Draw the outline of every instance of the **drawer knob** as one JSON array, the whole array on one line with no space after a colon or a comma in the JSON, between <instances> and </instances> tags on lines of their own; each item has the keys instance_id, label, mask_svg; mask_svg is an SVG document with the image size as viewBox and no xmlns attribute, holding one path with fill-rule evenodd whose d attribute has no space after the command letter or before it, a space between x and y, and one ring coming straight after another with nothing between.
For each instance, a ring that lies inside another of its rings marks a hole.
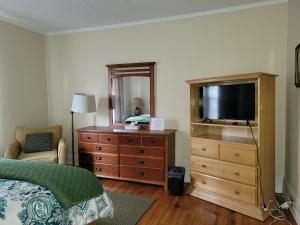
<instances>
[{"instance_id":1,"label":"drawer knob","mask_svg":"<svg viewBox=\"0 0 300 225\"><path fill-rule=\"evenodd\" d=\"M206 151L206 148L202 148L202 151Z\"/></svg>"},{"instance_id":2,"label":"drawer knob","mask_svg":"<svg viewBox=\"0 0 300 225\"><path fill-rule=\"evenodd\" d=\"M240 176L240 173L238 172L233 173L237 176Z\"/></svg>"},{"instance_id":3,"label":"drawer knob","mask_svg":"<svg viewBox=\"0 0 300 225\"><path fill-rule=\"evenodd\" d=\"M107 141L110 141L111 139L112 138L107 138Z\"/></svg>"},{"instance_id":4,"label":"drawer knob","mask_svg":"<svg viewBox=\"0 0 300 225\"><path fill-rule=\"evenodd\" d=\"M234 156L236 157L240 157L240 154L239 153L235 153Z\"/></svg>"},{"instance_id":5,"label":"drawer knob","mask_svg":"<svg viewBox=\"0 0 300 225\"><path fill-rule=\"evenodd\" d=\"M103 148L101 147L96 147L96 150L101 150Z\"/></svg>"},{"instance_id":6,"label":"drawer knob","mask_svg":"<svg viewBox=\"0 0 300 225\"><path fill-rule=\"evenodd\" d=\"M144 160L141 160L137 162L140 164L144 164L145 163Z\"/></svg>"},{"instance_id":7,"label":"drawer knob","mask_svg":"<svg viewBox=\"0 0 300 225\"><path fill-rule=\"evenodd\" d=\"M207 182L203 180L202 183L203 184L207 184Z\"/></svg>"},{"instance_id":8,"label":"drawer knob","mask_svg":"<svg viewBox=\"0 0 300 225\"><path fill-rule=\"evenodd\" d=\"M130 143L134 141L131 139L129 139L128 142L130 142Z\"/></svg>"},{"instance_id":9,"label":"drawer knob","mask_svg":"<svg viewBox=\"0 0 300 225\"><path fill-rule=\"evenodd\" d=\"M102 171L102 168L96 168L96 171Z\"/></svg>"},{"instance_id":10,"label":"drawer knob","mask_svg":"<svg viewBox=\"0 0 300 225\"><path fill-rule=\"evenodd\" d=\"M138 153L143 154L144 152L144 150L143 149L139 149L138 152Z\"/></svg>"},{"instance_id":11,"label":"drawer knob","mask_svg":"<svg viewBox=\"0 0 300 225\"><path fill-rule=\"evenodd\" d=\"M207 166L203 164L204 165L200 165L204 168L208 167Z\"/></svg>"},{"instance_id":12,"label":"drawer knob","mask_svg":"<svg viewBox=\"0 0 300 225\"><path fill-rule=\"evenodd\" d=\"M157 142L153 140L152 139L151 143L154 144Z\"/></svg>"},{"instance_id":13,"label":"drawer knob","mask_svg":"<svg viewBox=\"0 0 300 225\"><path fill-rule=\"evenodd\" d=\"M144 172L137 172L137 175L142 176L144 176Z\"/></svg>"},{"instance_id":14,"label":"drawer knob","mask_svg":"<svg viewBox=\"0 0 300 225\"><path fill-rule=\"evenodd\" d=\"M96 160L101 160L103 158L101 157L96 157Z\"/></svg>"},{"instance_id":15,"label":"drawer knob","mask_svg":"<svg viewBox=\"0 0 300 225\"><path fill-rule=\"evenodd\" d=\"M239 191L235 191L233 192L237 195L240 195L240 192Z\"/></svg>"},{"instance_id":16,"label":"drawer knob","mask_svg":"<svg viewBox=\"0 0 300 225\"><path fill-rule=\"evenodd\" d=\"M90 139L92 137L88 136L87 139Z\"/></svg>"}]
</instances>

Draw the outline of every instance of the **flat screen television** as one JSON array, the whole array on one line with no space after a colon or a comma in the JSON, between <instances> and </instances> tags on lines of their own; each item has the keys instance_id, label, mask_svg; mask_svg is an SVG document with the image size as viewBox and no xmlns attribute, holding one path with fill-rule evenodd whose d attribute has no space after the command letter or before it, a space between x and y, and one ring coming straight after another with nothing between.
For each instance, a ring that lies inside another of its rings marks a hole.
<instances>
[{"instance_id":1,"label":"flat screen television","mask_svg":"<svg viewBox=\"0 0 300 225\"><path fill-rule=\"evenodd\" d=\"M255 83L247 83L243 84L221 85L199 87L199 94L200 96L199 101L199 108L200 118L212 120L246 120L251 121L255 120Z\"/></svg>"}]
</instances>

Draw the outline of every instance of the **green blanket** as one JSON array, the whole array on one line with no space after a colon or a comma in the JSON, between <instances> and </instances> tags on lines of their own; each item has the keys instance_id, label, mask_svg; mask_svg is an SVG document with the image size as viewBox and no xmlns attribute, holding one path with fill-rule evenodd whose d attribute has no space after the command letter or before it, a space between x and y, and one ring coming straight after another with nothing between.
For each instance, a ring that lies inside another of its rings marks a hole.
<instances>
[{"instance_id":1,"label":"green blanket","mask_svg":"<svg viewBox=\"0 0 300 225\"><path fill-rule=\"evenodd\" d=\"M143 115L135 116L130 117L126 119L125 123L135 122L136 123L150 123L150 115L146 114Z\"/></svg>"},{"instance_id":2,"label":"green blanket","mask_svg":"<svg viewBox=\"0 0 300 225\"><path fill-rule=\"evenodd\" d=\"M46 188L52 192L57 199L61 206L63 208L67 209L81 202L97 197L103 193L103 190L96 176L89 171L81 168L65 165L35 162L0 158L0 178L14 180L19 180L28 182L39 185Z\"/></svg>"}]
</instances>

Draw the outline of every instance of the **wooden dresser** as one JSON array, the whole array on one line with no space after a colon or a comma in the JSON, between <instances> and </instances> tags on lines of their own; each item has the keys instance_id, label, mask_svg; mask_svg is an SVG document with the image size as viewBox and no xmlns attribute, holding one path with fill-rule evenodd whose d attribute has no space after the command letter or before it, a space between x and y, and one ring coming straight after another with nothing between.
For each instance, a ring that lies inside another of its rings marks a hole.
<instances>
[{"instance_id":1,"label":"wooden dresser","mask_svg":"<svg viewBox=\"0 0 300 225\"><path fill-rule=\"evenodd\" d=\"M146 130L132 131L120 129L115 129L104 127L98 127L93 126L82 128L77 130L78 134L79 165L94 172L96 176L124 180L147 183L159 185L163 185L166 190L168 183L167 175L168 167L175 165L175 130L154 131Z\"/></svg>"},{"instance_id":2,"label":"wooden dresser","mask_svg":"<svg viewBox=\"0 0 300 225\"><path fill-rule=\"evenodd\" d=\"M275 155L275 75L260 73L245 74L219 77L215 77L188 81L190 85L190 158L191 184L188 189L188 193L194 196L236 211L260 220L265 220L269 215L271 211L263 211L264 204L268 204L269 200L274 199ZM207 122L203 122L203 118L200 118L199 107L201 100L199 93L199 88L211 85L243 84L244 83L255 83L255 120L250 122L251 126L245 121L218 120Z\"/></svg>"}]
</instances>

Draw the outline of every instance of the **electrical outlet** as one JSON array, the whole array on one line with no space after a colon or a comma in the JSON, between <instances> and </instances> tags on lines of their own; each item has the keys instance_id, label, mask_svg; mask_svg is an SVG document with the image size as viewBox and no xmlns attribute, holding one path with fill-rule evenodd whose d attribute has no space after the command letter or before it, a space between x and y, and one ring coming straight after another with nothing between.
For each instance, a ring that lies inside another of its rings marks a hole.
<instances>
[{"instance_id":1,"label":"electrical outlet","mask_svg":"<svg viewBox=\"0 0 300 225\"><path fill-rule=\"evenodd\" d=\"M281 207L279 208L284 209L288 209L293 206L293 202L285 202L279 206Z\"/></svg>"},{"instance_id":2,"label":"electrical outlet","mask_svg":"<svg viewBox=\"0 0 300 225\"><path fill-rule=\"evenodd\" d=\"M294 202L292 198L293 197L288 196L290 195L285 195L285 202L283 202L280 206L281 209L288 209L294 206Z\"/></svg>"}]
</instances>

